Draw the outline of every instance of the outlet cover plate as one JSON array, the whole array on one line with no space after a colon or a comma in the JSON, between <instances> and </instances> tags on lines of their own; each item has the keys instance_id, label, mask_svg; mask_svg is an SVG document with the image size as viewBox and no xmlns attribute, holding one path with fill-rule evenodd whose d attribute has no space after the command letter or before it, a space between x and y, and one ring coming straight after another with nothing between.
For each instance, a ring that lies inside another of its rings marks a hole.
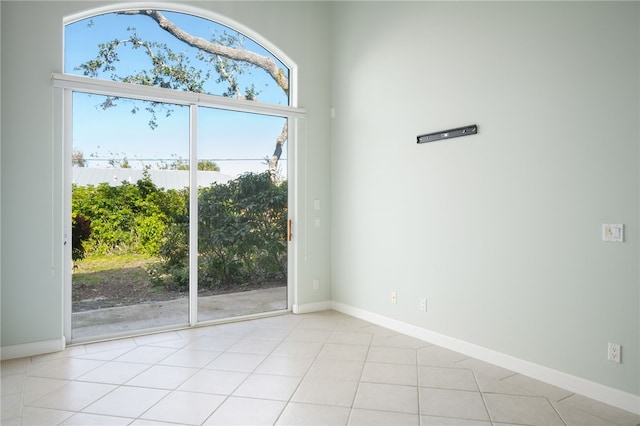
<instances>
[{"instance_id":1,"label":"outlet cover plate","mask_svg":"<svg viewBox=\"0 0 640 426\"><path fill-rule=\"evenodd\" d=\"M621 363L621 346L618 344L612 343L608 343L608 360L611 361L618 363Z\"/></svg>"},{"instance_id":2,"label":"outlet cover plate","mask_svg":"<svg viewBox=\"0 0 640 426\"><path fill-rule=\"evenodd\" d=\"M606 242L624 242L624 224L602 224L602 240Z\"/></svg>"}]
</instances>

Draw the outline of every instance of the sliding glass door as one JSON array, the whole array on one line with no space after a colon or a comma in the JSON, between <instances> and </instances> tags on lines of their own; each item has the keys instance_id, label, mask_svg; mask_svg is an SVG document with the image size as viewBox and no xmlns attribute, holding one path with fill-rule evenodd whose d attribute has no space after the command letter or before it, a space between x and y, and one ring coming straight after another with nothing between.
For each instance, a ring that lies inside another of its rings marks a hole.
<instances>
[{"instance_id":1,"label":"sliding glass door","mask_svg":"<svg viewBox=\"0 0 640 426\"><path fill-rule=\"evenodd\" d=\"M281 140L287 131L287 118L201 107L198 116L198 135L197 160L200 168L215 168L230 179L225 184L215 183L200 186L198 190L198 322L287 309L287 156Z\"/></svg>"},{"instance_id":2,"label":"sliding glass door","mask_svg":"<svg viewBox=\"0 0 640 426\"><path fill-rule=\"evenodd\" d=\"M90 93L70 90L65 97L70 119L67 123L67 191L70 237L69 258L69 327L72 342L88 341L284 310L288 309L288 274L289 160L285 141L289 141L289 117L269 114ZM143 108L152 101L156 111L166 111L160 127L131 119L131 112ZM104 103L130 104L131 110L118 113L98 108Z\"/></svg>"},{"instance_id":3,"label":"sliding glass door","mask_svg":"<svg viewBox=\"0 0 640 426\"><path fill-rule=\"evenodd\" d=\"M188 203L190 191L189 178L189 107L157 102L155 108L171 112L163 119L162 128L158 131L142 120L132 120L130 111L144 107L144 101L74 92L72 102L73 119L71 164L72 290L72 339L77 341L189 323L188 280L183 278L176 264L188 269ZM130 109L106 112L98 106L114 102L130 105ZM171 265L167 264L167 250L171 250Z\"/></svg>"},{"instance_id":4,"label":"sliding glass door","mask_svg":"<svg viewBox=\"0 0 640 426\"><path fill-rule=\"evenodd\" d=\"M65 208L66 274L65 334L68 342L177 326L287 309L288 244L287 239L289 164L286 149L295 142L289 136L289 125L296 127L296 119L305 117L304 111L296 107L296 68L277 47L233 28L235 23L220 16L220 22L197 14L194 8L187 11L115 6L87 11L64 20L64 74L53 74L54 97L64 99L63 124L65 151Z\"/></svg>"}]
</instances>

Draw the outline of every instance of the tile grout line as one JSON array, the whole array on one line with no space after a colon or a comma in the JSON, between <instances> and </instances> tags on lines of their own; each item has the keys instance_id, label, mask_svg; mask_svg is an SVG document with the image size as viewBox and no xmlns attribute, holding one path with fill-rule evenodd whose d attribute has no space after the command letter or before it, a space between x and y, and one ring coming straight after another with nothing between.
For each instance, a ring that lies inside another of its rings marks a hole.
<instances>
[{"instance_id":1,"label":"tile grout line","mask_svg":"<svg viewBox=\"0 0 640 426\"><path fill-rule=\"evenodd\" d=\"M320 350L316 354L313 359L311 363L295 388L288 399L285 403L282 409L272 424L275 426L282 416L284 412L291 402L293 397L300 387L318 358L319 354L321 353L325 346L329 338L335 329L335 324L328 337L323 341ZM302 323L302 320L288 333L287 337L291 335ZM279 346L278 344L272 351L271 354ZM303 342L296 342L297 346ZM284 337L280 342L280 344L284 341Z\"/></svg>"},{"instance_id":2,"label":"tile grout line","mask_svg":"<svg viewBox=\"0 0 640 426\"><path fill-rule=\"evenodd\" d=\"M45 379L63 380L66 382L59 388L54 389L40 396L32 401L33 402L51 394L59 389L72 383L96 383L94 382L87 382L78 380L81 376L97 369L114 360L109 361L104 361L99 365L75 377L69 378L55 378L44 376L32 375L26 372L25 381L27 377L33 377ZM103 395L95 401L93 401L82 407L79 411L73 410L55 410L62 411L67 411L73 413L64 420L65 421L79 413L93 403L114 391L118 386L115 387L115 388ZM63 360L70 361L76 358L74 355L64 356L64 350L59 357L54 357L48 360L39 361L43 363L48 362L54 362L58 360ZM22 403L20 410L20 417L22 420L22 414L25 407L28 407L38 409L43 409L43 407L39 407L35 405L29 405L24 403L24 390L21 397ZM34 364L33 357L29 357L31 366ZM82 343L82 347L86 354L86 345Z\"/></svg>"},{"instance_id":3,"label":"tile grout line","mask_svg":"<svg viewBox=\"0 0 640 426\"><path fill-rule=\"evenodd\" d=\"M162 358L149 364L138 362L118 361L119 358L128 354L139 348L151 348L158 347L165 348L162 346L153 346L161 342L154 341L145 343L138 342L134 339L132 339L135 345L129 350L115 358L107 362L120 362L134 364L143 364L148 366L146 368L123 383L117 384L114 389L91 403L76 413L81 413L90 405L104 398L119 389L127 387L130 388L151 389L166 390L167 394L137 416L133 418L133 421L142 420L142 416L166 399L171 393L176 391L178 387L188 380L200 371L205 367L198 368L196 372L191 375L179 384L173 389L155 388L151 388L147 386L143 386L127 385L127 383L148 371L153 367L160 366L186 368L193 368L159 364L163 361L183 349L191 343L193 339L189 336L188 340L180 334L176 333L180 340L186 340L187 344L179 348L166 348L169 349L175 349ZM120 417L129 419L131 417L120 416L109 414L109 416ZM84 413L92 415L101 415L93 413Z\"/></svg>"},{"instance_id":4,"label":"tile grout line","mask_svg":"<svg viewBox=\"0 0 640 426\"><path fill-rule=\"evenodd\" d=\"M349 415L347 419L347 426L352 418L355 407L355 402L362 383L362 378L369 354L370 353L375 333L370 333L371 335L367 348L366 354L364 358L363 363L357 383L356 389L351 403Z\"/></svg>"},{"instance_id":5,"label":"tile grout line","mask_svg":"<svg viewBox=\"0 0 640 426\"><path fill-rule=\"evenodd\" d=\"M151 364L142 371L130 378L125 382L117 385L116 388L84 407L83 410L94 403L96 403L115 391L124 387L135 387L145 389L157 389L155 388L150 388L146 386L139 386L127 385L127 383L143 374L152 368L159 365L159 363L166 359L180 350L180 349L176 349L164 357ZM141 343L137 342L134 337L132 340L136 346L130 350L107 362L118 362L117 359L128 354L141 347L148 348L153 348L153 343L157 343L159 342ZM135 417L133 421L141 420L141 417L171 394L176 389L168 389L168 393L151 406ZM178 334L181 340L184 338ZM119 361L123 363L127 361ZM108 415L113 417L113 414ZM86 414L92 414L91 412Z\"/></svg>"},{"instance_id":6,"label":"tile grout line","mask_svg":"<svg viewBox=\"0 0 640 426\"><path fill-rule=\"evenodd\" d=\"M426 346L415 350L416 372L417 395L417 403L418 419L419 425L421 422L421 415L422 409L420 402L421 389L420 368L419 353L420 349L423 349L430 346Z\"/></svg>"},{"instance_id":7,"label":"tile grout line","mask_svg":"<svg viewBox=\"0 0 640 426\"><path fill-rule=\"evenodd\" d=\"M548 399L550 398L545 397L545 399L550 406L551 406L553 410L564 425L564 426L568 426L568 425L564 418L561 414L556 408L554 404Z\"/></svg>"},{"instance_id":8,"label":"tile grout line","mask_svg":"<svg viewBox=\"0 0 640 426\"><path fill-rule=\"evenodd\" d=\"M540 395L536 392L526 389L523 388L524 391L530 392L539 397L540 397L544 398L551 407L558 417L563 424L565 426L567 426L567 422L565 421L563 417L558 411L554 405L553 405L548 397L544 395ZM499 381L504 383L506 379L508 379L519 375L519 373L515 372L512 374L507 376L500 379L499 380ZM516 387L520 388L520 385Z\"/></svg>"},{"instance_id":9,"label":"tile grout line","mask_svg":"<svg viewBox=\"0 0 640 426\"><path fill-rule=\"evenodd\" d=\"M224 399L212 413L205 418L201 425L205 424L224 404L226 402L232 397L234 392L248 380L265 361L287 337L289 337L294 330L300 325L301 320L295 327L291 328L287 334L279 340L277 345L267 354L265 355L263 360L259 363L249 372L247 372L247 376L231 391L230 391L228 395L224 395ZM212 362L221 355L227 353L227 351L233 344L223 351L210 362ZM276 423L279 418L286 407L286 403L276 419ZM199 371L207 370L205 364ZM237 340L236 343L245 338L246 336L245 334L242 338ZM224 371L222 370L215 370L218 371ZM258 325L257 328L261 328ZM259 399L258 397L253 399Z\"/></svg>"},{"instance_id":10,"label":"tile grout line","mask_svg":"<svg viewBox=\"0 0 640 426\"><path fill-rule=\"evenodd\" d=\"M472 369L470 369L477 387L479 393L483 403L485 410L490 422L495 425L495 420L494 420L485 398L485 392L483 392L477 377L476 371Z\"/></svg>"}]
</instances>

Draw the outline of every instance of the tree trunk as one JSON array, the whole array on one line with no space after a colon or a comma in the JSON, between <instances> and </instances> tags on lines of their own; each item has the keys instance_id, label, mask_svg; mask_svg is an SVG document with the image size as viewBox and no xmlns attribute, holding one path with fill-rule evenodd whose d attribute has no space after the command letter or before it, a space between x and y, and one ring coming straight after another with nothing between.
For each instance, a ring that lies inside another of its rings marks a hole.
<instances>
[{"instance_id":1,"label":"tree trunk","mask_svg":"<svg viewBox=\"0 0 640 426\"><path fill-rule=\"evenodd\" d=\"M282 152L282 148L284 144L288 138L288 121L286 121L281 132L276 141L276 146L274 152L269 161L269 171L272 181L276 182L277 178L277 171L279 160L281 156Z\"/></svg>"}]
</instances>

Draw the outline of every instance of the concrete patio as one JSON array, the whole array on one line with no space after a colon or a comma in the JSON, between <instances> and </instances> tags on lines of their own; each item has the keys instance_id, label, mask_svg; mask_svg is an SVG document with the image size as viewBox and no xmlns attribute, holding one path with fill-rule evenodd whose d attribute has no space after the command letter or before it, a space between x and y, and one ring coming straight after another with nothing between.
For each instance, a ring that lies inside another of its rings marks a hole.
<instances>
[{"instance_id":1,"label":"concrete patio","mask_svg":"<svg viewBox=\"0 0 640 426\"><path fill-rule=\"evenodd\" d=\"M139 331L188 324L188 297L173 300L102 309L72 313L72 340L75 342L119 336ZM287 309L287 286L202 297L198 298L198 321L203 322L254 314L278 311Z\"/></svg>"}]
</instances>

